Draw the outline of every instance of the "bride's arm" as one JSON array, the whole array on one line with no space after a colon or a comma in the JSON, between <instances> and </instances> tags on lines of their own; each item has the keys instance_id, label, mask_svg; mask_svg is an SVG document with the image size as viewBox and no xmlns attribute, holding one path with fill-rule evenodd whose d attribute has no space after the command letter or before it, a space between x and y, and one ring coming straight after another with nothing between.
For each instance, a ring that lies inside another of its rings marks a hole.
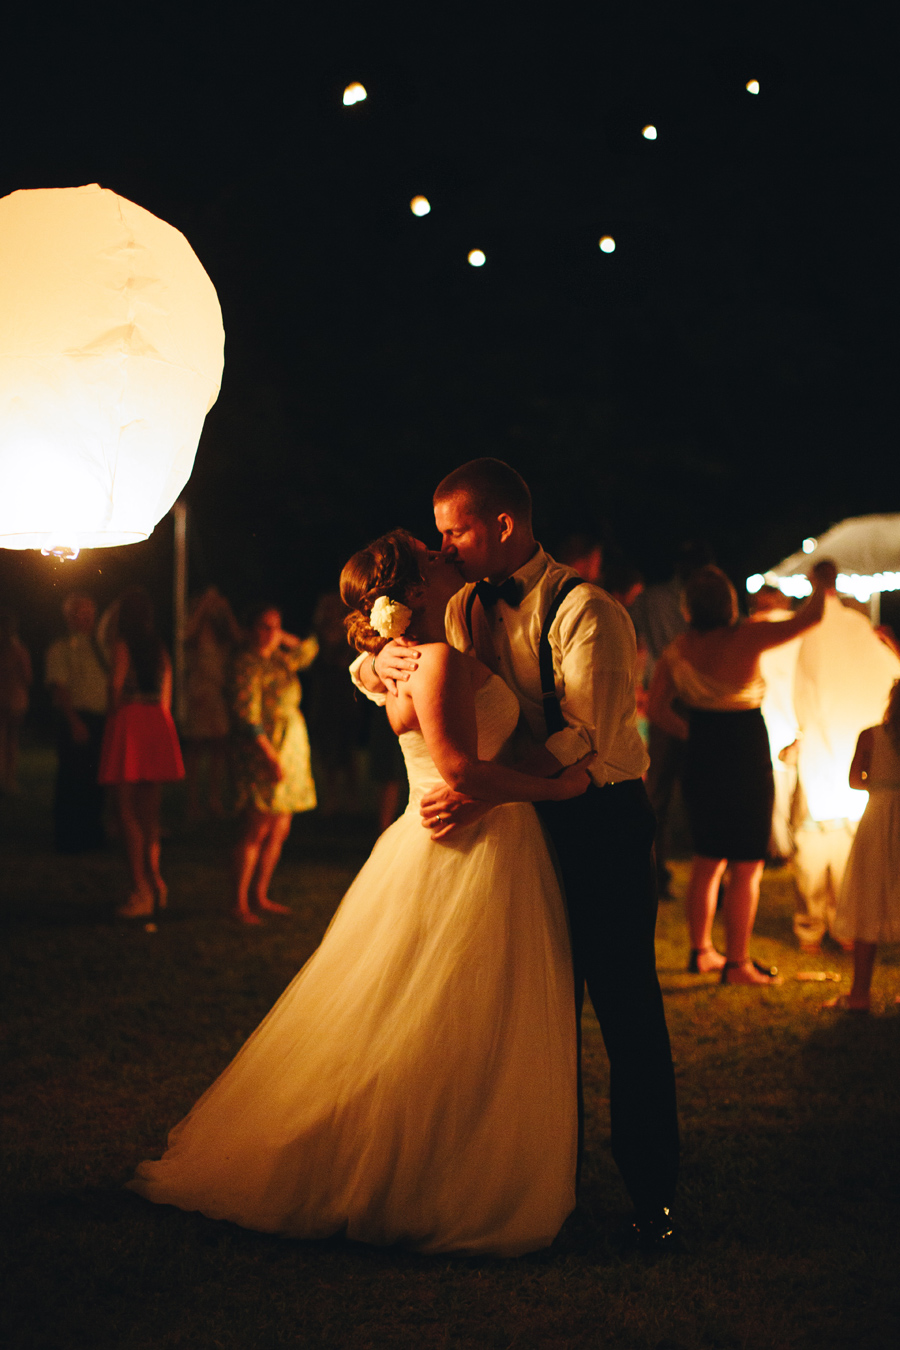
<instances>
[{"instance_id":1,"label":"bride's arm","mask_svg":"<svg viewBox=\"0 0 900 1350\"><path fill-rule=\"evenodd\" d=\"M584 792L590 780L583 760L552 777L531 775L478 757L475 706L472 677L476 668L472 661L447 645L436 643L422 647L418 670L410 676L408 687L421 732L438 771L451 789L468 797L494 803L520 801L564 800Z\"/></svg>"}]
</instances>

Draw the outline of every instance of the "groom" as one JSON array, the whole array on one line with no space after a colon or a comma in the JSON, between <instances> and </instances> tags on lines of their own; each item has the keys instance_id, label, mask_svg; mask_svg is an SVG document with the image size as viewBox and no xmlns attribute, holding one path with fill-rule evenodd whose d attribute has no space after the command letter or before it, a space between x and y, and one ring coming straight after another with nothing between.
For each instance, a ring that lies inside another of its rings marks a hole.
<instances>
[{"instance_id":1,"label":"groom","mask_svg":"<svg viewBox=\"0 0 900 1350\"><path fill-rule=\"evenodd\" d=\"M529 742L521 768L550 774L592 752L591 785L581 798L537 805L560 861L570 920L579 1033L585 983L599 1021L609 1057L612 1152L636 1209L632 1237L644 1250L675 1246L678 1238L669 1215L677 1173L679 1144L672 1059L655 964L654 940L657 902L652 856L654 821L641 778L648 760L636 726L634 692L635 636L628 614L613 599L546 555L532 534L530 489L514 470L496 459L477 459L456 469L440 483L434 495L434 512L444 551L453 555L469 585L450 600L446 618L447 639L461 651L470 651L503 678L517 696ZM423 822L435 839L445 839L492 808L442 787L421 802ZM415 668L416 651L394 642L357 670L359 680L371 694Z\"/></svg>"}]
</instances>

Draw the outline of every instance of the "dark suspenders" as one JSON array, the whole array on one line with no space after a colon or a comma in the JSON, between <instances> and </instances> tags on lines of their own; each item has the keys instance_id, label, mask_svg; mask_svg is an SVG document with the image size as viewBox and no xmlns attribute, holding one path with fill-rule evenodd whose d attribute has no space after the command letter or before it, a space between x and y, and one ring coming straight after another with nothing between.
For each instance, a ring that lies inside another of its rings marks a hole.
<instances>
[{"instance_id":1,"label":"dark suspenders","mask_svg":"<svg viewBox=\"0 0 900 1350\"><path fill-rule=\"evenodd\" d=\"M544 713L548 737L563 729L565 725L555 687L552 652L549 640L549 632L563 601L575 587L584 583L581 577L570 577L563 584L551 603L543 623L538 651L539 667ZM465 608L465 621L469 636L474 645L472 614L476 593L474 587L467 598Z\"/></svg>"}]
</instances>

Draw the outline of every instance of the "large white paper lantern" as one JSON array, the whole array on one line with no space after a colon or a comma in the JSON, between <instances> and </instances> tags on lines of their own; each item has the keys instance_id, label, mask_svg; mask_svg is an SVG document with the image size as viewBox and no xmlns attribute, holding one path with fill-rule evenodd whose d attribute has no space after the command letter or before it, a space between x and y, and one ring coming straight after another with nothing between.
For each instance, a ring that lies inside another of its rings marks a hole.
<instances>
[{"instance_id":1,"label":"large white paper lantern","mask_svg":"<svg viewBox=\"0 0 900 1350\"><path fill-rule=\"evenodd\" d=\"M0 547L61 552L142 541L174 503L190 474L205 416L218 396L223 366L224 331L216 291L186 239L178 230L113 192L94 185L76 188L18 191L0 200Z\"/></svg>"}]
</instances>

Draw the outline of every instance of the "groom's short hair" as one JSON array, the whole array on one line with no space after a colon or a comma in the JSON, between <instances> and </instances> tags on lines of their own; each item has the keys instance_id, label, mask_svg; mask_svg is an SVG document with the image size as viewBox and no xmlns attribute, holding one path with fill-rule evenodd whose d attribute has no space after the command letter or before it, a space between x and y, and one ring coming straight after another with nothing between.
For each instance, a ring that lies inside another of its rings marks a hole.
<instances>
[{"instance_id":1,"label":"groom's short hair","mask_svg":"<svg viewBox=\"0 0 900 1350\"><path fill-rule=\"evenodd\" d=\"M440 482L433 495L434 504L457 494L466 496L470 510L480 518L489 518L506 513L518 522L531 527L532 513L532 500L530 490L522 477L506 463L494 458L486 457L473 460L452 471Z\"/></svg>"}]
</instances>

